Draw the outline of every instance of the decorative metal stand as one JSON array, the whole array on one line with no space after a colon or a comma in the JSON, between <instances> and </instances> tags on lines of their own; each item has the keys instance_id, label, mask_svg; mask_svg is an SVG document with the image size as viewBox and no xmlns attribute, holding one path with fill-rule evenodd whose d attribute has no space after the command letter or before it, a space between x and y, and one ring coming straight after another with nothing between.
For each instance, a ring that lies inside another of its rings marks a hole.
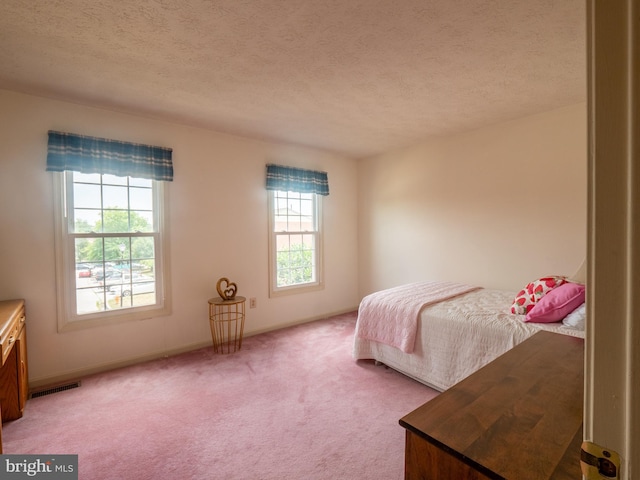
<instances>
[{"instance_id":1,"label":"decorative metal stand","mask_svg":"<svg viewBox=\"0 0 640 480\"><path fill-rule=\"evenodd\" d=\"M240 296L236 296L232 299L224 299L220 297L209 299L209 316L214 352L223 354L236 352L241 349L245 317L245 297Z\"/></svg>"}]
</instances>

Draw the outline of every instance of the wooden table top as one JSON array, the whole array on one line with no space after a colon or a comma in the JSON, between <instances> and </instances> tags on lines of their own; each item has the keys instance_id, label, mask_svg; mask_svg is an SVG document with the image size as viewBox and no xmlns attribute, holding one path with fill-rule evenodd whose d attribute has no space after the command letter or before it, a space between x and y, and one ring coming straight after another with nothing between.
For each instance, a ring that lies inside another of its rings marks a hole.
<instances>
[{"instance_id":1,"label":"wooden table top","mask_svg":"<svg viewBox=\"0 0 640 480\"><path fill-rule=\"evenodd\" d=\"M243 296L235 296L234 298L230 299L223 299L220 297L210 298L208 301L209 304L214 305L232 305L242 303L246 301L246 298Z\"/></svg>"},{"instance_id":2,"label":"wooden table top","mask_svg":"<svg viewBox=\"0 0 640 480\"><path fill-rule=\"evenodd\" d=\"M4 300L0 301L0 320L4 320L11 317L16 314L19 310L24 304L24 299L13 299L11 300Z\"/></svg>"},{"instance_id":3,"label":"wooden table top","mask_svg":"<svg viewBox=\"0 0 640 480\"><path fill-rule=\"evenodd\" d=\"M438 446L489 477L519 480L538 479L572 479L581 478L579 459L582 439L584 358L584 341L579 338L543 331L536 334L478 371L401 419L400 424L417 435Z\"/></svg>"}]
</instances>

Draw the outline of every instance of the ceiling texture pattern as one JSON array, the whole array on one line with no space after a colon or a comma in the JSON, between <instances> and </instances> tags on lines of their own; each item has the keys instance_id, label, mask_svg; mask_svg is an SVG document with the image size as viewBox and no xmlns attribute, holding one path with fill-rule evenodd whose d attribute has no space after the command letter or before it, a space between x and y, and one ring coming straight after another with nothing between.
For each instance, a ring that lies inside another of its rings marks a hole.
<instances>
[{"instance_id":1,"label":"ceiling texture pattern","mask_svg":"<svg viewBox=\"0 0 640 480\"><path fill-rule=\"evenodd\" d=\"M45 1L1 0L0 5L0 88L152 117L222 132L313 147L361 158L417 143L429 137L449 134L586 101L586 12L584 0L49 0Z\"/></svg>"}]
</instances>

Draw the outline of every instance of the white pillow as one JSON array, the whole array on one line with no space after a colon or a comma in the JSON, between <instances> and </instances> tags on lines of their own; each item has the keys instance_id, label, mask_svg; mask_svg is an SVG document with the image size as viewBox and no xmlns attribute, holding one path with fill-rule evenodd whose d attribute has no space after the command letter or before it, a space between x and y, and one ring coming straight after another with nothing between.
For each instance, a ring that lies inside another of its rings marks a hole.
<instances>
[{"instance_id":1,"label":"white pillow","mask_svg":"<svg viewBox=\"0 0 640 480\"><path fill-rule=\"evenodd\" d=\"M586 303L583 303L572 312L567 315L562 321L563 325L567 327L572 328L579 330L585 330L586 310Z\"/></svg>"}]
</instances>

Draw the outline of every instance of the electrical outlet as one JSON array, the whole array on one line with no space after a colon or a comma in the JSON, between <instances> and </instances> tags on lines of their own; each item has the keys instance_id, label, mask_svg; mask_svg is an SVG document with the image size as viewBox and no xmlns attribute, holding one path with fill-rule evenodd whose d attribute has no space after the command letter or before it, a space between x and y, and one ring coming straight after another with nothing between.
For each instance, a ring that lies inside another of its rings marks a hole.
<instances>
[{"instance_id":1,"label":"electrical outlet","mask_svg":"<svg viewBox=\"0 0 640 480\"><path fill-rule=\"evenodd\" d=\"M620 462L620 458L618 453L612 450L604 448L591 442L582 442L581 457L581 469L585 479L588 480L614 479L619 479Z\"/></svg>"},{"instance_id":2,"label":"electrical outlet","mask_svg":"<svg viewBox=\"0 0 640 480\"><path fill-rule=\"evenodd\" d=\"M249 299L249 304L250 308L256 308L257 306L257 302L255 297L253 297Z\"/></svg>"}]
</instances>

